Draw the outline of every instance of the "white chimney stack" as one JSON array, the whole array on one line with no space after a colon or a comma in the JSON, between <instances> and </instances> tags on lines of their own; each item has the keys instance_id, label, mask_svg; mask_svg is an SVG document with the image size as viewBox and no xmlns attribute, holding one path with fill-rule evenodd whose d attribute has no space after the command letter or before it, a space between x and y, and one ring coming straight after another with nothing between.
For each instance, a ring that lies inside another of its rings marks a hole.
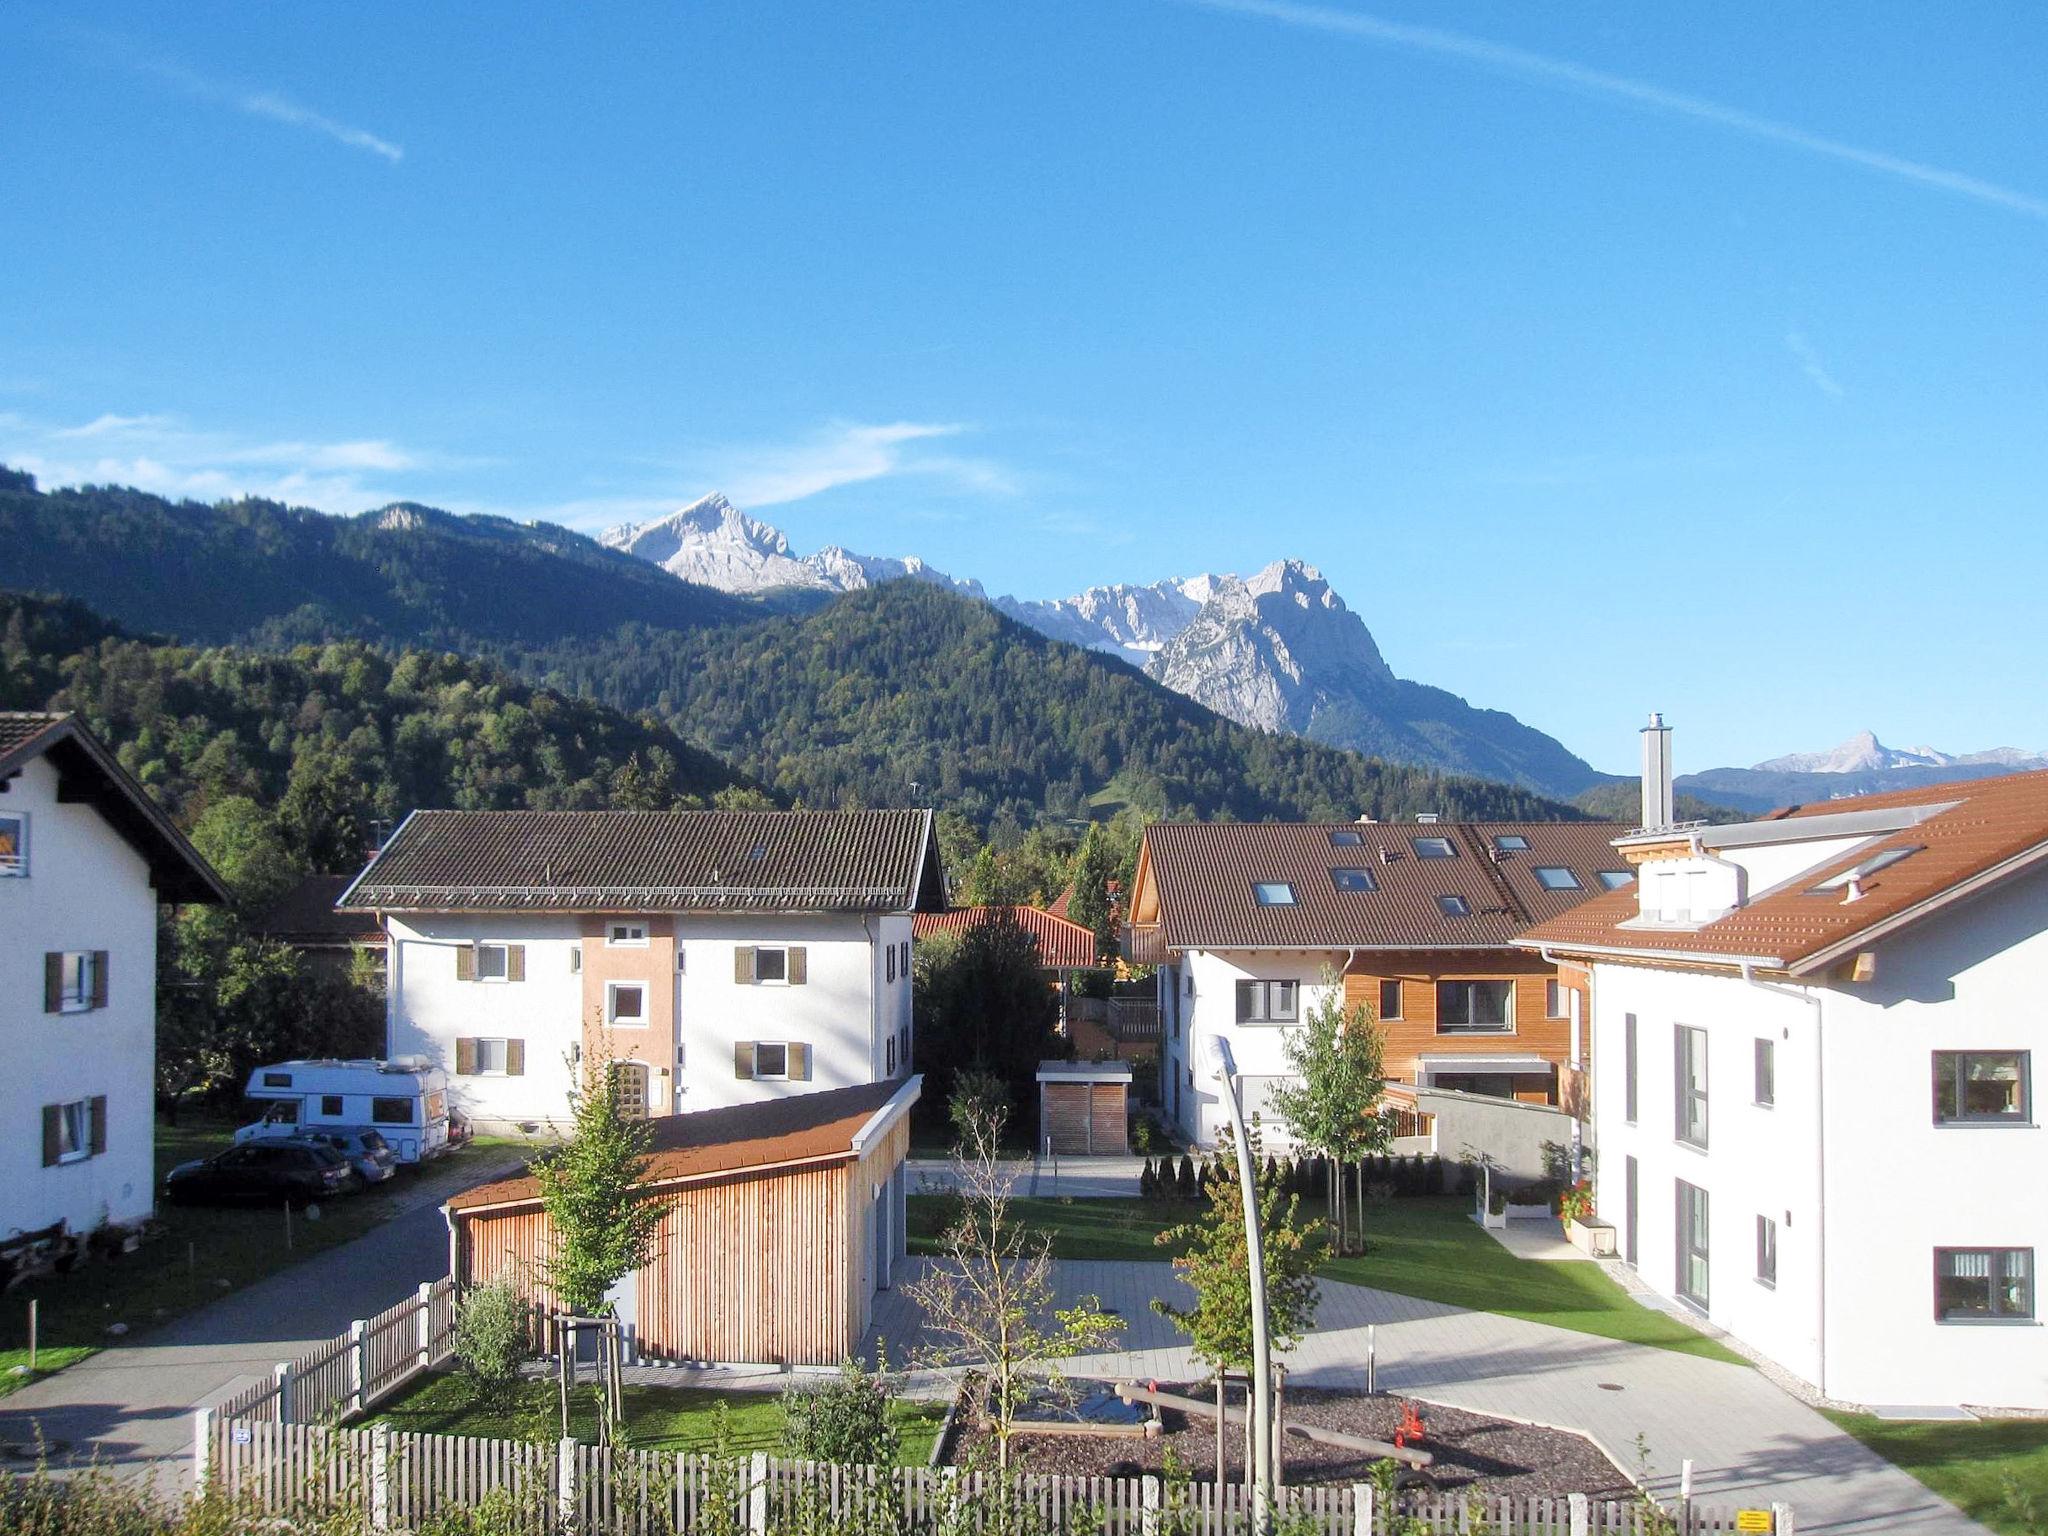
<instances>
[{"instance_id":1,"label":"white chimney stack","mask_svg":"<svg viewBox=\"0 0 2048 1536\"><path fill-rule=\"evenodd\" d=\"M1661 712L1653 712L1642 734L1641 816L1645 831L1670 827L1675 819L1672 762L1672 729L1664 722Z\"/></svg>"}]
</instances>

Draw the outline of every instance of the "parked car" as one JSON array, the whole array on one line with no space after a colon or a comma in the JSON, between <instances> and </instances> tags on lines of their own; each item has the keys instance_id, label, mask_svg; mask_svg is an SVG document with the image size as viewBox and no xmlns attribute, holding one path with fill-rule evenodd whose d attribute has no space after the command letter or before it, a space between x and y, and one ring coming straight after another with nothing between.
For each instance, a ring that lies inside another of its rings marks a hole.
<instances>
[{"instance_id":1,"label":"parked car","mask_svg":"<svg viewBox=\"0 0 2048 1536\"><path fill-rule=\"evenodd\" d=\"M177 1203L221 1203L245 1201L304 1203L345 1194L360 1186L360 1179L342 1153L326 1145L296 1138L259 1140L237 1145L210 1157L182 1163L170 1170L165 1179L165 1197Z\"/></svg>"},{"instance_id":2,"label":"parked car","mask_svg":"<svg viewBox=\"0 0 2048 1536\"><path fill-rule=\"evenodd\" d=\"M330 1147L344 1157L364 1184L379 1184L395 1176L399 1162L390 1145L377 1130L368 1128L338 1128L316 1127L302 1130L289 1139L307 1141Z\"/></svg>"}]
</instances>

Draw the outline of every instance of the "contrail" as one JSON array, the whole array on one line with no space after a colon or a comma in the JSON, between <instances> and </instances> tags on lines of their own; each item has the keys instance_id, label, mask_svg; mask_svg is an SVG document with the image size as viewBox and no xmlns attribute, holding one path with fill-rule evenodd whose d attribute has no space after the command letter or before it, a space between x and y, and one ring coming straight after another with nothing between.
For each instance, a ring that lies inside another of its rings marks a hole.
<instances>
[{"instance_id":1,"label":"contrail","mask_svg":"<svg viewBox=\"0 0 2048 1536\"><path fill-rule=\"evenodd\" d=\"M1386 21L1369 15L1293 0L1182 0L1211 10L1260 18L1298 28L1331 33L1474 64L1540 84L1608 96L1671 115L1688 118L2047 221L2048 201L1971 175L1852 145L1696 96L1463 34Z\"/></svg>"}]
</instances>

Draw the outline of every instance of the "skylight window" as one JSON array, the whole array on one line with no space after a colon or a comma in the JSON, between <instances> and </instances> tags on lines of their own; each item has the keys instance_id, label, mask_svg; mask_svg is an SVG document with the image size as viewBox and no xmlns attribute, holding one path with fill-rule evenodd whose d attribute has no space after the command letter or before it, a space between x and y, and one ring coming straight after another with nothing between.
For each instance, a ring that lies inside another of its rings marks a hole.
<instances>
[{"instance_id":1,"label":"skylight window","mask_svg":"<svg viewBox=\"0 0 2048 1536\"><path fill-rule=\"evenodd\" d=\"M1262 906L1291 906L1297 904L1293 885L1283 882L1254 883L1253 890L1256 902Z\"/></svg>"},{"instance_id":2,"label":"skylight window","mask_svg":"<svg viewBox=\"0 0 2048 1536\"><path fill-rule=\"evenodd\" d=\"M1559 866L1543 866L1535 868L1533 872L1540 885L1547 890L1576 890L1581 888L1580 881L1570 868Z\"/></svg>"},{"instance_id":3,"label":"skylight window","mask_svg":"<svg viewBox=\"0 0 2048 1536\"><path fill-rule=\"evenodd\" d=\"M1456 851L1450 839L1442 836L1413 837L1410 841L1418 858L1456 858Z\"/></svg>"},{"instance_id":4,"label":"skylight window","mask_svg":"<svg viewBox=\"0 0 2048 1536\"><path fill-rule=\"evenodd\" d=\"M1354 830L1339 829L1333 831L1328 835L1331 846L1350 847L1357 847L1363 844L1362 834Z\"/></svg>"},{"instance_id":5,"label":"skylight window","mask_svg":"<svg viewBox=\"0 0 2048 1536\"><path fill-rule=\"evenodd\" d=\"M1611 891L1622 889L1633 883L1635 877L1631 870L1601 870L1596 872L1598 881L1604 890Z\"/></svg>"},{"instance_id":6,"label":"skylight window","mask_svg":"<svg viewBox=\"0 0 2048 1536\"><path fill-rule=\"evenodd\" d=\"M1471 915L1471 908L1464 896L1453 894L1438 895L1437 901L1442 914L1447 917L1462 917Z\"/></svg>"},{"instance_id":7,"label":"skylight window","mask_svg":"<svg viewBox=\"0 0 2048 1536\"><path fill-rule=\"evenodd\" d=\"M1922 850L1921 846L1908 846L1883 850L1811 888L1813 894L1832 894L1845 888L1852 882L1860 882Z\"/></svg>"},{"instance_id":8,"label":"skylight window","mask_svg":"<svg viewBox=\"0 0 2048 1536\"><path fill-rule=\"evenodd\" d=\"M1493 837L1493 845L1496 850L1503 852L1527 851L1530 846L1525 836L1517 834L1501 834Z\"/></svg>"},{"instance_id":9,"label":"skylight window","mask_svg":"<svg viewBox=\"0 0 2048 1536\"><path fill-rule=\"evenodd\" d=\"M1370 870L1362 868L1333 868L1330 872L1333 885L1338 891L1371 892L1379 890L1376 879Z\"/></svg>"}]
</instances>

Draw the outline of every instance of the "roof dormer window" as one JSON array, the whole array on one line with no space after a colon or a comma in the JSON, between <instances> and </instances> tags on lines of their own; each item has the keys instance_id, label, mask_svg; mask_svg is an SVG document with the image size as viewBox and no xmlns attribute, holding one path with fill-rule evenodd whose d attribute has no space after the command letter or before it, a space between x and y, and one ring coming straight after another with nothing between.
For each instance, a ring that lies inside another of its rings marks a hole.
<instances>
[{"instance_id":1,"label":"roof dormer window","mask_svg":"<svg viewBox=\"0 0 2048 1536\"><path fill-rule=\"evenodd\" d=\"M1293 885L1283 882L1260 882L1253 885L1253 894L1259 906L1291 906L1297 904Z\"/></svg>"},{"instance_id":2,"label":"roof dormer window","mask_svg":"<svg viewBox=\"0 0 2048 1536\"><path fill-rule=\"evenodd\" d=\"M1368 868L1338 867L1330 871L1333 886L1338 891L1361 892L1373 892L1379 889L1376 878Z\"/></svg>"},{"instance_id":3,"label":"roof dormer window","mask_svg":"<svg viewBox=\"0 0 2048 1536\"><path fill-rule=\"evenodd\" d=\"M1916 845L1885 849L1861 861L1849 869L1835 875L1811 888L1811 894L1834 894L1861 883L1877 873L1924 849Z\"/></svg>"},{"instance_id":4,"label":"roof dormer window","mask_svg":"<svg viewBox=\"0 0 2048 1536\"><path fill-rule=\"evenodd\" d=\"M1500 852L1516 852L1527 851L1530 846L1526 837L1518 834L1500 834L1493 837L1493 847Z\"/></svg>"},{"instance_id":5,"label":"roof dormer window","mask_svg":"<svg viewBox=\"0 0 2048 1536\"><path fill-rule=\"evenodd\" d=\"M1580 881L1571 869L1561 866L1538 866L1533 872L1539 884L1546 890L1561 891L1582 889Z\"/></svg>"},{"instance_id":6,"label":"roof dormer window","mask_svg":"<svg viewBox=\"0 0 2048 1536\"><path fill-rule=\"evenodd\" d=\"M1625 888L1636 879L1632 870L1601 870L1596 872L1596 877L1604 890L1613 891Z\"/></svg>"},{"instance_id":7,"label":"roof dormer window","mask_svg":"<svg viewBox=\"0 0 2048 1536\"><path fill-rule=\"evenodd\" d=\"M1417 858L1456 858L1456 849L1448 837L1439 836L1419 836L1410 839Z\"/></svg>"},{"instance_id":8,"label":"roof dormer window","mask_svg":"<svg viewBox=\"0 0 2048 1536\"><path fill-rule=\"evenodd\" d=\"M1442 915L1449 918L1465 917L1471 914L1470 904L1463 895L1451 894L1444 894L1436 897Z\"/></svg>"},{"instance_id":9,"label":"roof dormer window","mask_svg":"<svg viewBox=\"0 0 2048 1536\"><path fill-rule=\"evenodd\" d=\"M1339 829L1329 833L1329 841L1332 846L1343 847L1358 847L1363 845L1362 835L1355 830Z\"/></svg>"}]
</instances>

